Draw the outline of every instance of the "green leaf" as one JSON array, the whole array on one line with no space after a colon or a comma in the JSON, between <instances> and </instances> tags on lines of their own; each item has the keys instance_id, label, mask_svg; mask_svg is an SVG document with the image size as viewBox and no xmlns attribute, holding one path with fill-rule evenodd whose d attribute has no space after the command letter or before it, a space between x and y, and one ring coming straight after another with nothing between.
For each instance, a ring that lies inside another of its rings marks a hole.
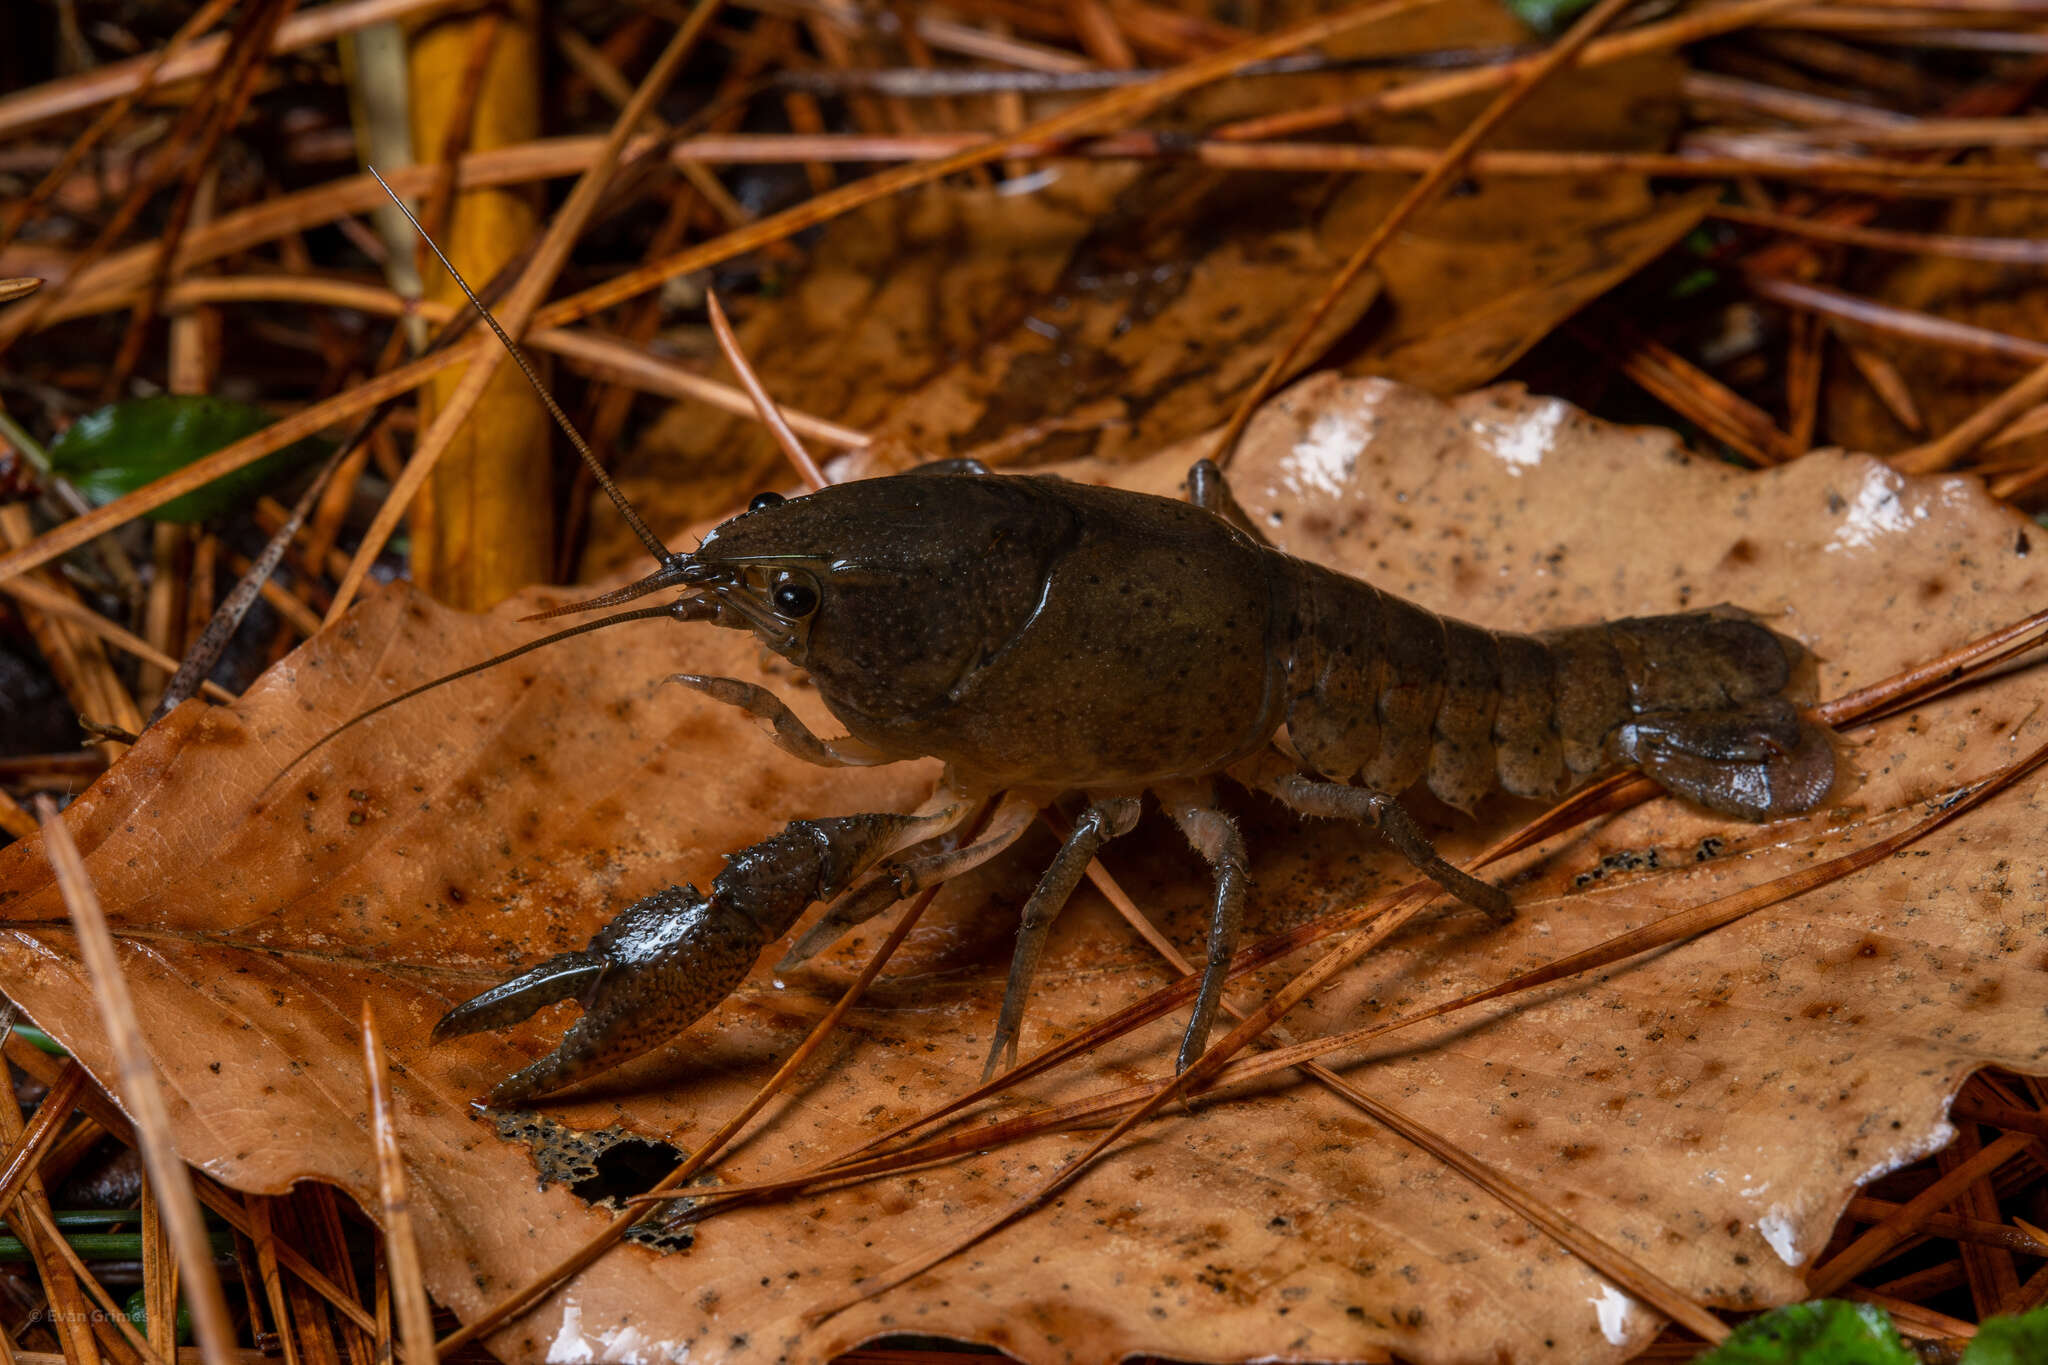
<instances>
[{"instance_id":1,"label":"green leaf","mask_svg":"<svg viewBox=\"0 0 2048 1365\"><path fill-rule=\"evenodd\" d=\"M42 1030L33 1026L17 1022L12 1027L13 1033L44 1053L60 1057L68 1055L63 1047Z\"/></svg>"},{"instance_id":2,"label":"green leaf","mask_svg":"<svg viewBox=\"0 0 2048 1365\"><path fill-rule=\"evenodd\" d=\"M1742 1325L1719 1347L1699 1358L1695 1365L1916 1365L1917 1357L1903 1344L1886 1313L1872 1305L1829 1300L1785 1306Z\"/></svg>"},{"instance_id":3,"label":"green leaf","mask_svg":"<svg viewBox=\"0 0 2048 1365\"><path fill-rule=\"evenodd\" d=\"M1992 1317L1984 1322L1963 1353L1961 1365L2035 1365L2048 1359L2048 1306L2017 1316Z\"/></svg>"},{"instance_id":4,"label":"green leaf","mask_svg":"<svg viewBox=\"0 0 2048 1365\"><path fill-rule=\"evenodd\" d=\"M146 1291L137 1288L124 1303L124 1310L130 1322L143 1332L147 1332ZM178 1300L175 1322L175 1340L180 1345L189 1344L192 1334L191 1318L187 1303L181 1293Z\"/></svg>"},{"instance_id":5,"label":"green leaf","mask_svg":"<svg viewBox=\"0 0 2048 1365\"><path fill-rule=\"evenodd\" d=\"M208 396L161 395L115 403L86 414L47 446L53 472L64 477L92 502L103 504L176 471L272 424L272 416L260 408ZM151 519L168 522L201 522L235 508L320 453L324 444L310 439L289 446L147 513Z\"/></svg>"}]
</instances>

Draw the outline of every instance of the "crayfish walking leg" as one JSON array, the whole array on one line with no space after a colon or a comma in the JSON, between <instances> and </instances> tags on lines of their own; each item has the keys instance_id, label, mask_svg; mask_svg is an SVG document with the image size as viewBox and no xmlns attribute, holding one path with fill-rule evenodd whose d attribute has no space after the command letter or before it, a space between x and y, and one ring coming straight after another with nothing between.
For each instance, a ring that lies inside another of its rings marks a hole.
<instances>
[{"instance_id":1,"label":"crayfish walking leg","mask_svg":"<svg viewBox=\"0 0 2048 1365\"><path fill-rule=\"evenodd\" d=\"M1245 896L1249 880L1247 850L1235 822L1214 804L1213 783L1184 782L1161 786L1157 791L1163 806L1191 844L1213 867L1215 880L1206 944L1207 959L1194 1007L1178 1052L1176 1071L1184 1071L1203 1053L1219 1007L1242 925Z\"/></svg>"},{"instance_id":2,"label":"crayfish walking leg","mask_svg":"<svg viewBox=\"0 0 2048 1365\"><path fill-rule=\"evenodd\" d=\"M1081 880L1089 863L1103 844L1132 830L1140 816L1140 801L1134 797L1116 797L1096 801L1085 810L1024 906L1001 1012L983 1075L984 1081L1016 1060L1019 1033L1033 977L1054 920Z\"/></svg>"},{"instance_id":3,"label":"crayfish walking leg","mask_svg":"<svg viewBox=\"0 0 2048 1365\"><path fill-rule=\"evenodd\" d=\"M1389 842L1420 871L1462 901L1484 912L1498 924L1513 919L1513 902L1505 892L1474 877L1444 860L1396 798L1367 788L1312 779L1291 771L1260 779L1257 785L1296 812L1313 817L1347 819L1376 825Z\"/></svg>"},{"instance_id":4,"label":"crayfish walking leg","mask_svg":"<svg viewBox=\"0 0 2048 1365\"><path fill-rule=\"evenodd\" d=\"M778 971L793 970L854 927L900 901L972 870L1013 844L1029 826L1039 807L1037 802L1010 795L1003 802L974 843L915 856L900 856L883 863L868 881L843 895L798 939L776 966Z\"/></svg>"}]
</instances>

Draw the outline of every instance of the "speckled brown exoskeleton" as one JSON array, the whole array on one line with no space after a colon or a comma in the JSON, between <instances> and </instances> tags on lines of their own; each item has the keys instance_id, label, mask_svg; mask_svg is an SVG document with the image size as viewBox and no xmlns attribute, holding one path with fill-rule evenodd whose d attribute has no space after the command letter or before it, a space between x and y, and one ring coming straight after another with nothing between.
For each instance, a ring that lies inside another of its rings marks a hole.
<instances>
[{"instance_id":1,"label":"speckled brown exoskeleton","mask_svg":"<svg viewBox=\"0 0 2048 1365\"><path fill-rule=\"evenodd\" d=\"M1242 837L1214 794L1224 776L1306 815L1369 823L1446 891L1498 918L1511 913L1508 896L1442 860L1399 799L1415 785L1462 809L1495 790L1548 798L1601 768L1631 764L1672 792L1714 811L1753 821L1806 811L1826 797L1836 771L1830 735L1795 707L1807 660L1800 646L1729 607L1517 635L1453 621L1267 544L1206 460L1190 471L1187 501L955 464L830 486L794 499L764 493L685 554L663 546L592 461L592 468L659 565L639 582L550 617L677 589L671 604L627 611L548 637L549 641L618 621L662 616L753 632L766 648L806 671L846 737L817 737L769 690L737 679L680 673L673 680L760 718L781 748L818 765L872 765L933 756L946 765L936 795L918 811L803 819L731 857L709 891L670 886L621 910L583 950L559 955L452 1009L436 1026L437 1038L507 1026L558 1000L578 999L584 1012L554 1051L495 1087L494 1103L519 1103L597 1074L657 1045L716 1007L815 901L832 904L782 958L787 969L901 899L980 864L1012 844L1049 802L1077 793L1085 805L1024 908L988 1069L1014 1057L1029 986L1053 919L1103 844L1132 829L1148 790L1214 872L1206 966L1178 1056L1184 1068L1204 1049L1238 935L1250 864ZM972 811L989 816L965 836Z\"/></svg>"},{"instance_id":2,"label":"speckled brown exoskeleton","mask_svg":"<svg viewBox=\"0 0 2048 1365\"><path fill-rule=\"evenodd\" d=\"M1451 806L1468 807L1498 787L1520 796L1553 796L1596 769L1631 763L1671 791L1715 811L1755 821L1805 810L1820 802L1834 779L1831 740L1792 703L1804 653L1791 641L1729 609L1610 622L1528 635L1480 630L1263 544L1207 464L1195 466L1191 503L1059 480L961 470L860 480L787 500L766 493L687 554L662 549L655 573L586 607L678 588L672 605L635 612L752 631L767 648L805 670L848 736L819 738L767 689L735 679L682 674L675 681L754 714L783 749L819 765L865 765L936 756L947 765L938 795L920 811L806 819L731 858L708 895L673 886L624 909L582 951L560 955L449 1012L438 1037L512 1024L554 1000L580 999L585 1011L556 1051L499 1085L494 1101L519 1102L590 1076L660 1043L716 1006L814 901L834 902L782 959L786 969L900 899L978 864L1011 844L1045 803L1078 792L1086 806L1025 907L989 1066L1013 1055L1031 978L1053 918L1101 845L1134 826L1147 790L1215 870L1206 969L1181 1048L1183 1066L1204 1047L1237 937L1249 866L1245 844L1214 798L1213 780L1225 775L1304 814L1375 823L1396 848L1453 894L1498 917L1510 913L1507 896L1441 860L1397 798L1418 782ZM983 797L1000 797L981 832L957 848L947 841Z\"/></svg>"}]
</instances>

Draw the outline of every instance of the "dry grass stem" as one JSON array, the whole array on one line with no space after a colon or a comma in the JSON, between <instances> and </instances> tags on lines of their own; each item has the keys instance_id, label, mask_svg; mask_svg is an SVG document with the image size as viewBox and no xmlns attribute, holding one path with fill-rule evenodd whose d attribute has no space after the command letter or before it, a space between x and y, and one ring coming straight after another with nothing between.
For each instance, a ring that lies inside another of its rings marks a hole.
<instances>
[{"instance_id":1,"label":"dry grass stem","mask_svg":"<svg viewBox=\"0 0 2048 1365\"><path fill-rule=\"evenodd\" d=\"M1740 157L1638 152L1517 150L1475 152L1467 168L1475 177L1640 174L1707 179L1759 174L1842 189L1934 196L2040 190L2044 183L2038 172L1999 166L1944 166L1850 155L1750 153ZM1008 135L1001 157L1194 158L1215 166L1251 170L1427 173L1441 150L1419 146L1268 142L1246 145L1209 139L1189 145L1146 133L1113 133L1076 143L1067 135L1046 135L1039 124ZM670 161L737 165L839 158L851 161L990 159L975 154L987 141L974 134L922 133L911 136L736 134L688 139L669 150ZM179 257L187 269L380 206L385 197L369 174L341 178L230 213L187 234ZM590 166L604 145L596 137L570 136L469 153L456 164L458 189L475 189L574 174ZM46 325L112 308L145 285L161 260L161 246L146 244L119 251L77 272L68 296L50 303L35 325ZM779 217L755 223L741 243L714 241L641 269L664 278L782 240L789 232L765 227ZM431 189L435 167L395 168L385 178L401 196ZM572 321L652 286L658 280L567 316L544 310L542 322ZM826 218L880 197L871 186ZM628 140L627 157L654 146L654 138ZM700 265L672 263L716 251ZM806 215L818 212L806 204L787 212Z\"/></svg>"},{"instance_id":2,"label":"dry grass stem","mask_svg":"<svg viewBox=\"0 0 2048 1365\"><path fill-rule=\"evenodd\" d=\"M380 1264L388 1271L404 1360L415 1365L436 1359L431 1306L424 1283L388 1080L389 1069L374 1013L366 1000L362 1014L363 1061L376 1162L384 1237L384 1259Z\"/></svg>"},{"instance_id":3,"label":"dry grass stem","mask_svg":"<svg viewBox=\"0 0 2048 1365\"><path fill-rule=\"evenodd\" d=\"M230 47L224 34L191 41L183 50L160 61L156 53L108 63L72 76L0 97L0 137L140 91L149 80L162 87L210 74L222 62ZM280 24L267 49L273 56L322 44L363 27L450 6L453 0L338 0L291 15Z\"/></svg>"},{"instance_id":4,"label":"dry grass stem","mask_svg":"<svg viewBox=\"0 0 2048 1365\"><path fill-rule=\"evenodd\" d=\"M36 1177L42 1157L54 1142L64 1123L78 1103L87 1079L84 1069L73 1059L66 1059L58 1075L51 1081L44 1101L26 1127L10 1135L7 1162L0 1169L0 1213L10 1208L28 1183ZM12 1036L11 1025L6 1032Z\"/></svg>"},{"instance_id":5,"label":"dry grass stem","mask_svg":"<svg viewBox=\"0 0 2048 1365\"><path fill-rule=\"evenodd\" d=\"M1778 428L1769 415L1667 346L1610 313L1597 327L1587 322L1570 322L1567 329L1589 348L1612 359L1631 380L1759 467L1782 463L1798 455L1790 435Z\"/></svg>"},{"instance_id":6,"label":"dry grass stem","mask_svg":"<svg viewBox=\"0 0 2048 1365\"><path fill-rule=\"evenodd\" d=\"M44 1244L68 1272L72 1280L98 1307L94 1320L95 1329L103 1324L147 1365L167 1365L166 1358L156 1351L130 1320L123 1304L106 1290L65 1236L46 1200L27 1200L32 1220L39 1224ZM229 1335L230 1348L234 1339Z\"/></svg>"},{"instance_id":7,"label":"dry grass stem","mask_svg":"<svg viewBox=\"0 0 2048 1365\"><path fill-rule=\"evenodd\" d=\"M178 1270L175 1250L170 1243L169 1230L162 1217L162 1204L146 1179L142 1188L142 1223L143 1280L147 1337L152 1351L162 1359L175 1359L178 1294Z\"/></svg>"},{"instance_id":8,"label":"dry grass stem","mask_svg":"<svg viewBox=\"0 0 2048 1365\"><path fill-rule=\"evenodd\" d=\"M49 858L78 935L79 946L89 970L126 1105L136 1117L136 1132L150 1179L160 1199L191 1304L195 1331L208 1365L229 1365L236 1342L189 1172L177 1154L154 1068L140 1033L112 939L81 858L53 803L41 797L38 812Z\"/></svg>"},{"instance_id":9,"label":"dry grass stem","mask_svg":"<svg viewBox=\"0 0 2048 1365\"><path fill-rule=\"evenodd\" d=\"M739 379L761 421L767 426L789 462L811 490L823 489L827 481L820 467L805 448L747 360L715 291L706 291L706 305L710 320L720 347Z\"/></svg>"},{"instance_id":10,"label":"dry grass stem","mask_svg":"<svg viewBox=\"0 0 2048 1365\"><path fill-rule=\"evenodd\" d=\"M1751 289L1761 298L1836 319L1866 329L1972 355L2035 364L2048 362L2048 343L1861 298L1827 286L1784 279L1757 277L1750 281Z\"/></svg>"},{"instance_id":11,"label":"dry grass stem","mask_svg":"<svg viewBox=\"0 0 2048 1365\"><path fill-rule=\"evenodd\" d=\"M1956 1198L1963 1190L2037 1144L2038 1140L2025 1133L2006 1133L1945 1174L1879 1224L1869 1229L1835 1257L1815 1267L1807 1278L1808 1293L1816 1299L1832 1295L1924 1225L1924 1220Z\"/></svg>"},{"instance_id":12,"label":"dry grass stem","mask_svg":"<svg viewBox=\"0 0 2048 1365\"><path fill-rule=\"evenodd\" d=\"M532 349L557 355L583 368L626 381L648 392L705 403L738 416L758 412L746 391L694 373L679 363L589 328L570 327L529 334L523 343ZM246 274L185 279L170 290L166 303L172 307L208 304L293 302L324 305L391 317L419 316L445 324L458 311L441 303L405 300L384 286L340 279L287 275ZM828 420L777 405L796 432L847 450L867 444L865 433ZM126 292L95 295L88 302L96 309L122 307L131 298Z\"/></svg>"},{"instance_id":13,"label":"dry grass stem","mask_svg":"<svg viewBox=\"0 0 2048 1365\"><path fill-rule=\"evenodd\" d=\"M635 271L628 272L543 308L535 316L536 325L546 327L575 322L654 288L670 278L716 265L910 188L935 181L1009 156L1018 144L1062 139L1137 118L1168 100L1221 79L1241 67L1288 53L1427 5L1434 0L1377 0L1246 42L1217 55L1195 60L1149 81L1117 90L1011 133L995 137L933 161L888 170L815 197L790 209Z\"/></svg>"},{"instance_id":14,"label":"dry grass stem","mask_svg":"<svg viewBox=\"0 0 2048 1365\"><path fill-rule=\"evenodd\" d=\"M437 351L304 409L148 485L65 522L21 548L0 556L0 583L42 565L151 510L351 416L355 416L420 385L436 373L470 357L474 342Z\"/></svg>"},{"instance_id":15,"label":"dry grass stem","mask_svg":"<svg viewBox=\"0 0 2048 1365\"><path fill-rule=\"evenodd\" d=\"M35 1264L65 1361L73 1365L93 1365L98 1359L83 1291L49 1240L42 1215L50 1209L39 1168L53 1136L80 1093L84 1073L75 1062L67 1061L65 1095L54 1086L47 1092L38 1111L38 1120L55 1104L62 1110L48 1121L46 1134L33 1134L25 1128L19 1103L12 1084L0 1088L0 1141L11 1145L14 1155L9 1164L23 1163L24 1172L18 1183L9 1180L0 1207ZM0 1030L0 1037L12 1044L16 1037L11 1025Z\"/></svg>"},{"instance_id":16,"label":"dry grass stem","mask_svg":"<svg viewBox=\"0 0 2048 1365\"><path fill-rule=\"evenodd\" d=\"M1860 376L1903 428L1915 435L1925 434L1925 422L1906 382L1896 366L1888 358L1869 346L1843 338L1843 349Z\"/></svg>"},{"instance_id":17,"label":"dry grass stem","mask_svg":"<svg viewBox=\"0 0 2048 1365\"><path fill-rule=\"evenodd\" d=\"M107 620L81 602L30 576L19 576L0 583L0 591L35 609L82 627L97 637L158 668L174 672L179 664L177 660L123 628ZM234 702L235 695L209 680L202 685L209 695L222 702Z\"/></svg>"},{"instance_id":18,"label":"dry grass stem","mask_svg":"<svg viewBox=\"0 0 2048 1365\"><path fill-rule=\"evenodd\" d=\"M2034 1256L2048 1255L2048 1242L2034 1237L2024 1219L2016 1219L2010 1224L1946 1213L1936 1213L1928 1216L1921 1226L1923 1231L1976 1244ZM1845 1214L1849 1219L1866 1224L1883 1223L1905 1206L1895 1201L1859 1196L1851 1200Z\"/></svg>"},{"instance_id":19,"label":"dry grass stem","mask_svg":"<svg viewBox=\"0 0 2048 1365\"><path fill-rule=\"evenodd\" d=\"M250 1195L245 1198L246 1222L256 1254L258 1269L265 1297L287 1365L300 1365L302 1354L279 1267L280 1251L286 1244L275 1235L272 1220L272 1200L266 1196Z\"/></svg>"},{"instance_id":20,"label":"dry grass stem","mask_svg":"<svg viewBox=\"0 0 2048 1365\"><path fill-rule=\"evenodd\" d=\"M32 818L5 789L0 789L0 831L16 839L27 837L36 832L37 826Z\"/></svg>"},{"instance_id":21,"label":"dry grass stem","mask_svg":"<svg viewBox=\"0 0 2048 1365\"><path fill-rule=\"evenodd\" d=\"M1214 130L1216 136L1233 140L1265 140L1338 125L1379 114L1401 112L1510 86L1543 59L1540 55L1494 66L1480 67L1422 79L1364 99L1240 121ZM1747 0L1685 15L1588 44L1579 65L1590 69L1653 52L1665 51L1755 24L1772 15L1802 4L1807 0Z\"/></svg>"}]
</instances>

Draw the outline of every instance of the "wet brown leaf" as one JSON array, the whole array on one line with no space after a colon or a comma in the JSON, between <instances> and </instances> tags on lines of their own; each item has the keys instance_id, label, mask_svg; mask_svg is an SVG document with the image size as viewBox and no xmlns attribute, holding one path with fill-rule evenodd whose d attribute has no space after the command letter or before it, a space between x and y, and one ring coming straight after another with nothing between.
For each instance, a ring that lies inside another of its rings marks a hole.
<instances>
[{"instance_id":1,"label":"wet brown leaf","mask_svg":"<svg viewBox=\"0 0 2048 1365\"><path fill-rule=\"evenodd\" d=\"M740 636L647 623L551 651L361 726L259 801L257 791L304 740L378 695L527 636L530 626L452 615L389 591L307 645L234 708L176 712L67 813L106 903L188 1158L243 1189L329 1179L374 1205L375 1177L353 1032L366 998L384 1023L432 1292L471 1315L592 1231L602 1215L535 1177L534 1141L557 1174L628 1133L692 1144L738 1106L855 972L881 931L865 932L783 983L760 972L714 1016L584 1096L494 1129L466 1101L552 1041L560 1010L500 1041L423 1046L430 1020L483 982L583 937L624 901L671 879L696 878L788 817L910 805L930 779L929 765L846 774L799 767L729 713L653 680L678 666L755 676L756 649ZM1208 1358L1625 1359L1656 1323L1519 1219L1319 1090L1275 1081L1157 1121L1060 1200L924 1278L807 1331L802 1318L905 1255L961 1231L1031 1186L1086 1138L1054 1134L911 1175L712 1219L680 1255L623 1248L491 1344L510 1359L817 1357L894 1330L985 1340L1030 1361L1099 1360L1142 1351ZM1398 1038L1377 1058L1333 1058L1354 1081L1452 1137L1680 1286L1718 1305L1787 1301L1858 1181L1947 1140L1946 1102L1976 1065L2048 1070L2048 885L2029 849L2044 814L2038 785L2006 795L1893 861L1640 965ZM1759 475L1688 457L1666 433L1606 427L1564 404L1494 389L1448 404L1394 384L1320 377L1284 395L1255 422L1234 474L1243 498L1285 544L1482 622L1526 627L1737 600L1819 649L1828 693L1940 651L2039 602L2042 577L2027 524L1961 480L1903 480L1866 457L1823 454ZM1425 918L1288 1021L1305 1038L1498 980L1667 912L1863 843L1918 816L1926 799L2041 742L2043 681L2027 671L1878 727L1855 752L1864 778L1829 811L1764 828L1730 826L1658 801L1542 851L1516 882L1521 916L1502 932L1459 910ZM973 1084L993 1022L1017 906L1043 843L941 899L840 1033L719 1169L748 1180L805 1166ZM104 1076L106 1051L41 850L32 839L0 852L0 956L11 996ZM1377 846L1329 827L1301 827L1245 799L1256 881L1250 928L1268 933L1357 900L1402 874ZM1061 920L1026 1030L1027 1053L1163 982L1161 967L1092 897ZM1109 865L1184 949L1198 949L1205 892L1193 858L1156 829L1108 852ZM1174 1016L1027 1090L1023 1104L1066 1099L1162 1071L1178 1031ZM1506 801L1447 832L1462 850L1529 813ZM1132 481L1168 490L1185 455L1172 452L1124 471Z\"/></svg>"}]
</instances>

